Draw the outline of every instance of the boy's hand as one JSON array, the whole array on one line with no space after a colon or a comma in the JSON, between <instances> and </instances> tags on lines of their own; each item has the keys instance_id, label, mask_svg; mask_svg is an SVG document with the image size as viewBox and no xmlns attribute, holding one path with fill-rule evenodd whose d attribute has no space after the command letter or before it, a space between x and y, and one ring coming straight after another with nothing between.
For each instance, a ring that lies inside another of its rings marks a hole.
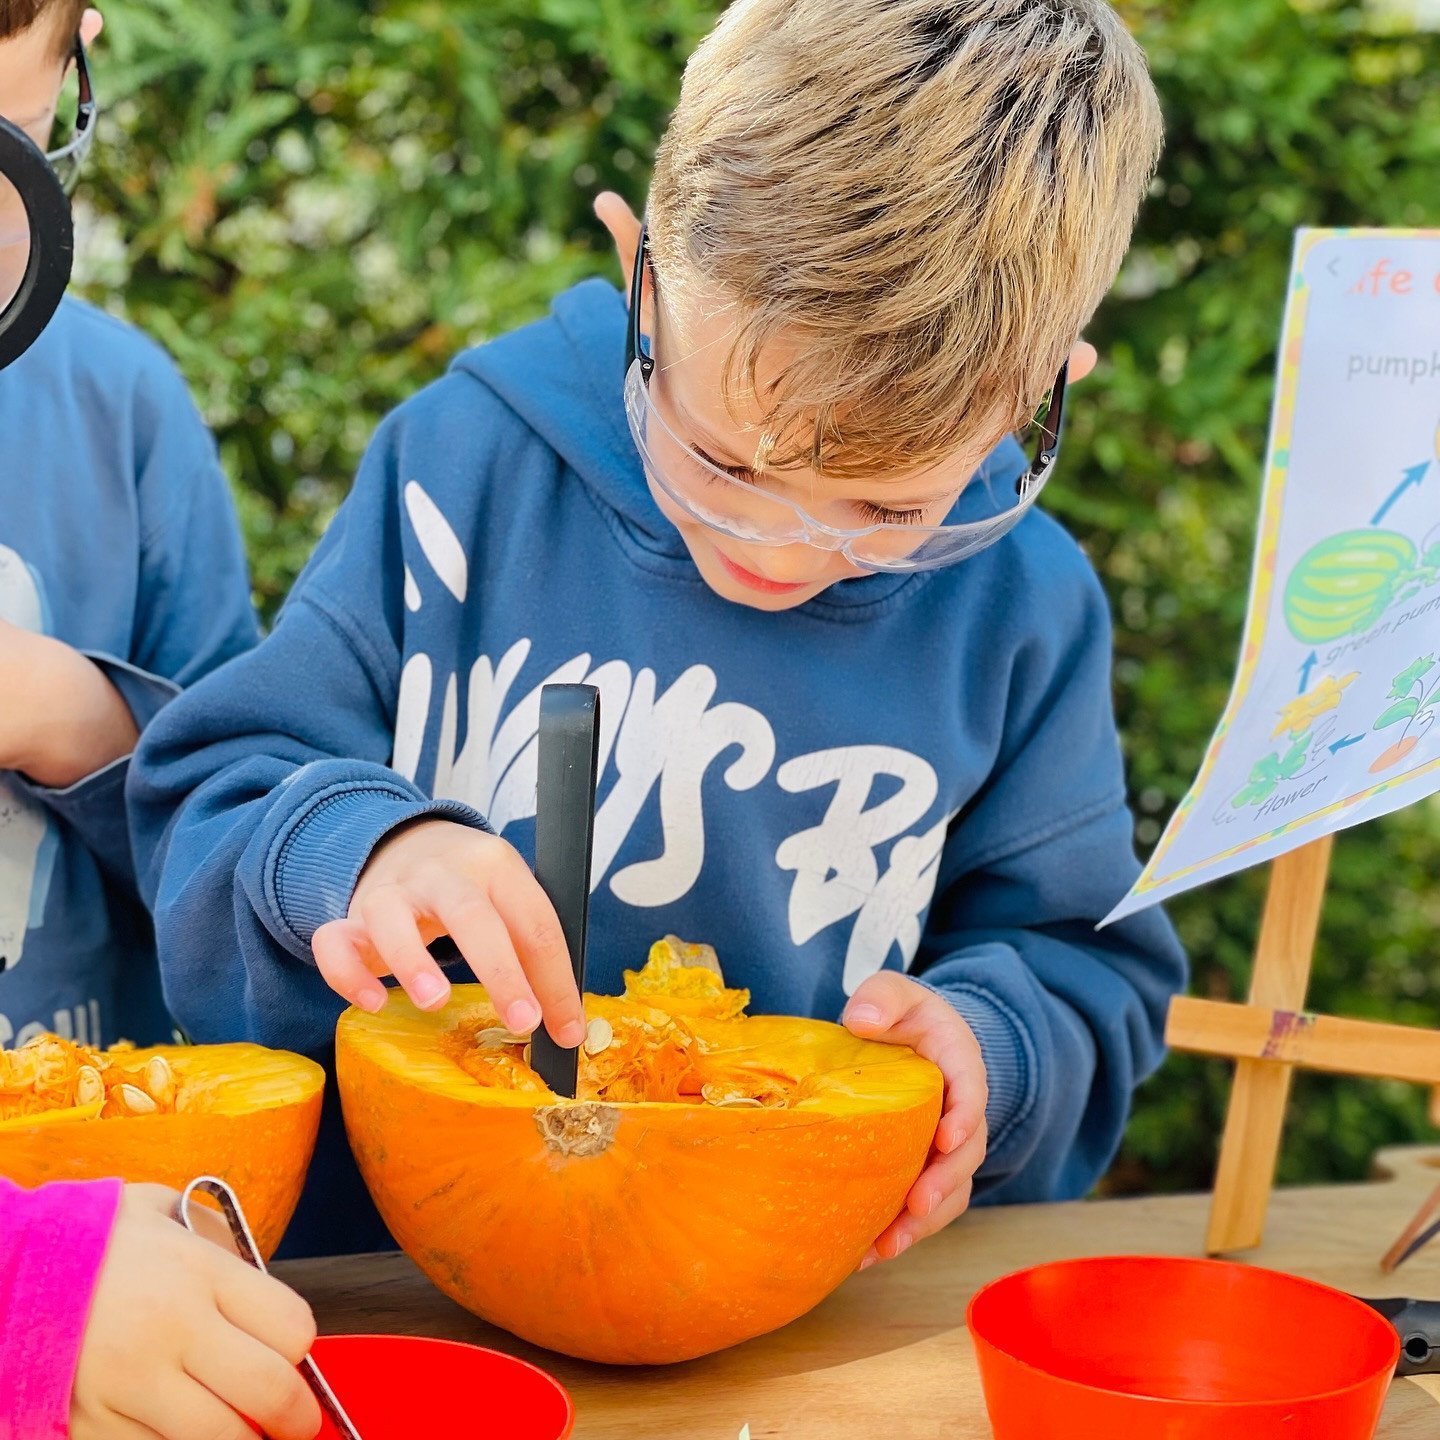
<instances>
[{"instance_id":1,"label":"boy's hand","mask_svg":"<svg viewBox=\"0 0 1440 1440\"><path fill-rule=\"evenodd\" d=\"M172 1218L177 1195L161 1186L126 1186L93 1300L72 1393L69 1436L81 1440L255 1440L242 1415L254 1420L274 1440L311 1440L321 1428L320 1410L295 1367L314 1343L315 1325L307 1304L282 1283L255 1270L232 1252L188 1232Z\"/></svg>"},{"instance_id":2,"label":"boy's hand","mask_svg":"<svg viewBox=\"0 0 1440 1440\"><path fill-rule=\"evenodd\" d=\"M38 784L54 788L67 787L132 751L139 735L133 716L121 695L94 663L63 642L33 633L0 619L0 752L0 770L19 771Z\"/></svg>"},{"instance_id":3,"label":"boy's hand","mask_svg":"<svg viewBox=\"0 0 1440 1440\"><path fill-rule=\"evenodd\" d=\"M346 919L330 922L314 932L313 950L318 968L333 990L362 1009L377 1011L385 1004L386 992L378 977L393 974L416 1005L429 1011L445 1004L451 988L426 946L441 935L449 935L487 992L506 1026L516 1033L531 1033L542 1020L558 1045L575 1046L585 1037L583 1012L560 922L550 901L519 853L504 840L447 820L425 820L399 830L376 849L360 875Z\"/></svg>"},{"instance_id":4,"label":"boy's hand","mask_svg":"<svg viewBox=\"0 0 1440 1440\"><path fill-rule=\"evenodd\" d=\"M881 1259L894 1259L916 1241L939 1231L968 1208L974 1175L984 1158L987 1140L985 1113L988 1096L985 1069L978 1043L968 1025L943 998L899 972L885 971L868 978L854 993L843 1016L845 1026L861 1039L907 1045L939 1067L945 1079L945 1095L930 1162L907 1195L906 1208L878 1239L860 1265L861 1270Z\"/></svg>"}]
</instances>

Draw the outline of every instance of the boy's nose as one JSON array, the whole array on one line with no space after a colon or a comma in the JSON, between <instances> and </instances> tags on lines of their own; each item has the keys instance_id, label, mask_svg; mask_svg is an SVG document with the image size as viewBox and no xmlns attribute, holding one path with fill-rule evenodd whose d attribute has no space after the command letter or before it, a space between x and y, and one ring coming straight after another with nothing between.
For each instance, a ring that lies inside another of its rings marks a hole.
<instances>
[{"instance_id":1,"label":"boy's nose","mask_svg":"<svg viewBox=\"0 0 1440 1440\"><path fill-rule=\"evenodd\" d=\"M803 543L778 547L749 547L737 560L741 565L764 578L780 584L810 584L833 578L837 556Z\"/></svg>"}]
</instances>

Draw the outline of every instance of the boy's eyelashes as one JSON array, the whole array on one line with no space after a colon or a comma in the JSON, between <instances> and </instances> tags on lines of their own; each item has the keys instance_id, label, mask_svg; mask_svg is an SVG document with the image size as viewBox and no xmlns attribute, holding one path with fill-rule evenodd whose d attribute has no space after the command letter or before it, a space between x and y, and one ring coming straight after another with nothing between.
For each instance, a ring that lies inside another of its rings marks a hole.
<instances>
[{"instance_id":1,"label":"boy's eyelashes","mask_svg":"<svg viewBox=\"0 0 1440 1440\"><path fill-rule=\"evenodd\" d=\"M856 501L856 508L869 523L884 523L900 525L912 525L924 523L926 513L921 509L898 510L890 509L867 501Z\"/></svg>"},{"instance_id":2,"label":"boy's eyelashes","mask_svg":"<svg viewBox=\"0 0 1440 1440\"><path fill-rule=\"evenodd\" d=\"M925 518L924 508L893 509L867 501L857 500L850 502L867 523L880 524L912 525L924 523ZM696 444L695 452L710 465L735 479L747 484L755 484L755 472L749 467L723 463Z\"/></svg>"}]
</instances>

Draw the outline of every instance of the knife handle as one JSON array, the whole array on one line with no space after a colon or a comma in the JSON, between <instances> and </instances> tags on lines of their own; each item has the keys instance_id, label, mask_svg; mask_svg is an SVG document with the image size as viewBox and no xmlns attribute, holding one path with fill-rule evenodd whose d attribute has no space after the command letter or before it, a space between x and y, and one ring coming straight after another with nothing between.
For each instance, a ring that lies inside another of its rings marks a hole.
<instances>
[{"instance_id":1,"label":"knife handle","mask_svg":"<svg viewBox=\"0 0 1440 1440\"><path fill-rule=\"evenodd\" d=\"M600 710L598 689L589 685L553 684L542 688L538 746L535 875L556 909L572 964L577 987L583 998L598 761ZM579 1048L560 1048L542 1026L532 1036L532 1066L555 1094L571 1098L577 1094Z\"/></svg>"}]
</instances>

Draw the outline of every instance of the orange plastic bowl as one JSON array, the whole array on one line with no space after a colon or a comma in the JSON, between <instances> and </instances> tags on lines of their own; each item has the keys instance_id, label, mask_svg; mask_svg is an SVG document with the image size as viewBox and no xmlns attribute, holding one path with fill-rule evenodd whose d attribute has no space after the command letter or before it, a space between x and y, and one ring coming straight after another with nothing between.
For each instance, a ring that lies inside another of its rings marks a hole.
<instances>
[{"instance_id":1,"label":"orange plastic bowl","mask_svg":"<svg viewBox=\"0 0 1440 1440\"><path fill-rule=\"evenodd\" d=\"M530 1364L499 1353L464 1344L424 1338L381 1336L343 1336L319 1338L311 1353L363 1440L567 1440L574 1428L574 1410L570 1398L559 1382ZM336 1432L327 1419L319 1440L334 1440Z\"/></svg>"},{"instance_id":2,"label":"orange plastic bowl","mask_svg":"<svg viewBox=\"0 0 1440 1440\"><path fill-rule=\"evenodd\" d=\"M1239 1264L1170 1258L1126 1257L1059 1262L1004 1277L977 1292L966 1313L996 1440L1272 1440L1372 1440L1399 1356L1399 1337L1381 1316L1350 1296L1311 1282Z\"/></svg>"}]
</instances>

